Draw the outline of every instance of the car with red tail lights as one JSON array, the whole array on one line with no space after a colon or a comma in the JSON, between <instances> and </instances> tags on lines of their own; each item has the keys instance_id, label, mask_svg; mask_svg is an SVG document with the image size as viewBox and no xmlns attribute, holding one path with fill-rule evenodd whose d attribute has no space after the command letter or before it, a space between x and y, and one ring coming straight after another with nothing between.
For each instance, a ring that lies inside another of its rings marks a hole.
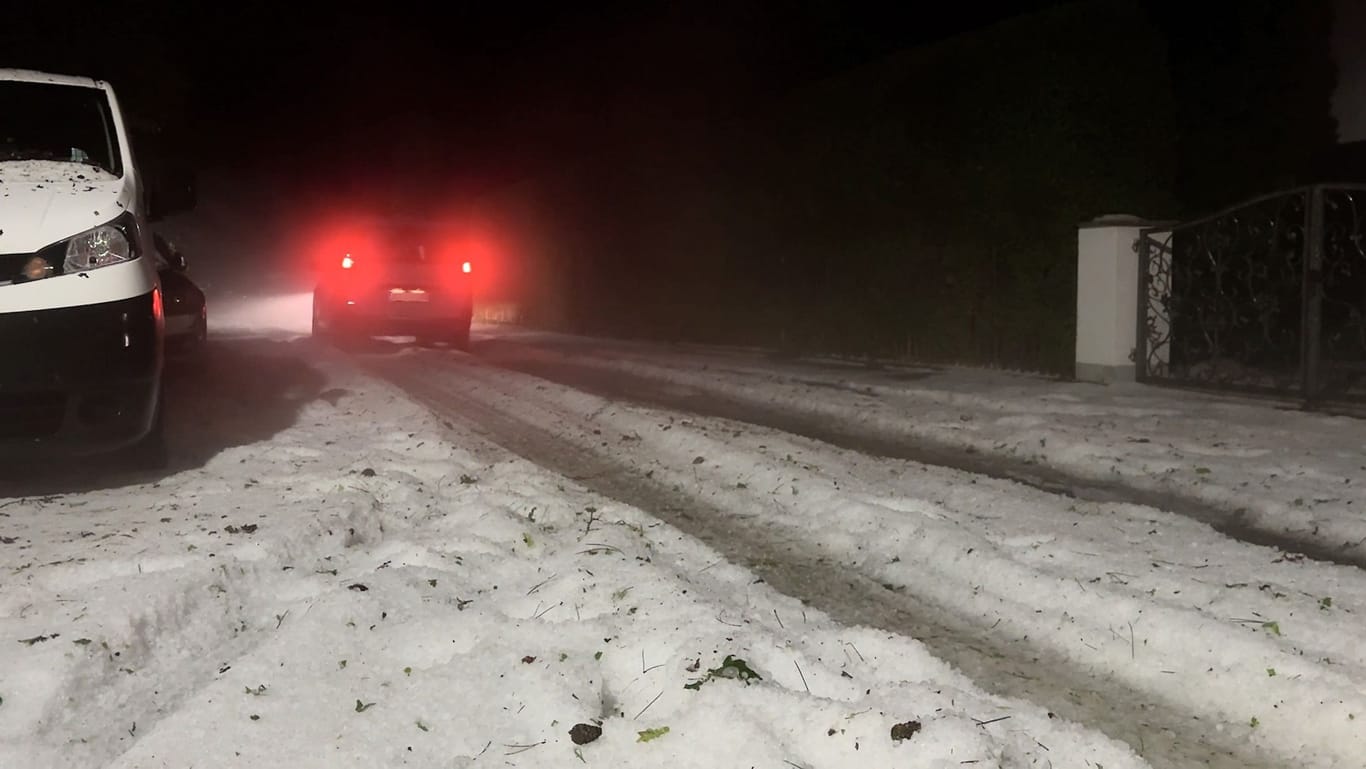
<instances>
[{"instance_id":1,"label":"car with red tail lights","mask_svg":"<svg viewBox=\"0 0 1366 769\"><path fill-rule=\"evenodd\" d=\"M345 236L333 238L315 252L316 279L312 307L312 333L316 337L341 341L381 336L416 336L421 342L443 342L460 349L468 349L473 311L473 256L454 235L452 229L437 222L413 219L387 219L350 227Z\"/></svg>"}]
</instances>

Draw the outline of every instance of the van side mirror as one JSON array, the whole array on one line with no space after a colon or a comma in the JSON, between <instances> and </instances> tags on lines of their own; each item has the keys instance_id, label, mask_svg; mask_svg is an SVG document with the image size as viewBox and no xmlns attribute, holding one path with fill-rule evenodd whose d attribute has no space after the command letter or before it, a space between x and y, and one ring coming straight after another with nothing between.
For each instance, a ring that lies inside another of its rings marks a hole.
<instances>
[{"instance_id":1,"label":"van side mirror","mask_svg":"<svg viewBox=\"0 0 1366 769\"><path fill-rule=\"evenodd\" d=\"M153 237L155 246L163 260L172 270L183 272L187 270L187 261L182 253L159 233L154 233Z\"/></svg>"}]
</instances>

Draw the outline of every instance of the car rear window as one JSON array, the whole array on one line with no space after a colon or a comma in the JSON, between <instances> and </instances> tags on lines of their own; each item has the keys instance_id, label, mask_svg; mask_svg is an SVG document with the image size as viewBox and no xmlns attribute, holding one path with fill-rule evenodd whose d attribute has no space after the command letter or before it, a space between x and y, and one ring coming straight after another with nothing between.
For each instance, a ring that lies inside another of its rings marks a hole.
<instances>
[{"instance_id":1,"label":"car rear window","mask_svg":"<svg viewBox=\"0 0 1366 769\"><path fill-rule=\"evenodd\" d=\"M452 253L450 236L435 228L415 226L399 226L384 228L380 233L381 258L391 261L405 263L419 263L454 259L456 254Z\"/></svg>"}]
</instances>

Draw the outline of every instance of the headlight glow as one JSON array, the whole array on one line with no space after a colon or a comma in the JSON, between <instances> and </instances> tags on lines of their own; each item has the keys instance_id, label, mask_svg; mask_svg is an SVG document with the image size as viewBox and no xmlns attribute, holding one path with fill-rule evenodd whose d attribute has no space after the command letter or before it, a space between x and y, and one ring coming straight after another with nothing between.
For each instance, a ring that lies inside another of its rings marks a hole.
<instances>
[{"instance_id":1,"label":"headlight glow","mask_svg":"<svg viewBox=\"0 0 1366 769\"><path fill-rule=\"evenodd\" d=\"M42 279L49 276L52 270L51 265L44 258L35 256L29 259L25 264L22 270L22 275L24 279L32 281Z\"/></svg>"},{"instance_id":2,"label":"headlight glow","mask_svg":"<svg viewBox=\"0 0 1366 769\"><path fill-rule=\"evenodd\" d=\"M67 274L95 269L132 260L135 256L131 243L123 231L112 225L103 225L72 237L68 242L63 270Z\"/></svg>"}]
</instances>

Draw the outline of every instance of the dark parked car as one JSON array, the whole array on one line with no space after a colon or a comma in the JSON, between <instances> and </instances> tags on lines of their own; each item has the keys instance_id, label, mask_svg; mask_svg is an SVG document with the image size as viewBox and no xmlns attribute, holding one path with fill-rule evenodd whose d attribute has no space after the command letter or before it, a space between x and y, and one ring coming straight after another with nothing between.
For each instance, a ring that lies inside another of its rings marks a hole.
<instances>
[{"instance_id":1,"label":"dark parked car","mask_svg":"<svg viewBox=\"0 0 1366 769\"><path fill-rule=\"evenodd\" d=\"M317 255L317 282L313 296L312 333L318 337L341 339L389 335L417 335L421 340L444 341L457 348L468 349L473 305L471 256L448 228L434 222L388 219L357 226L344 242L322 244Z\"/></svg>"},{"instance_id":2,"label":"dark parked car","mask_svg":"<svg viewBox=\"0 0 1366 769\"><path fill-rule=\"evenodd\" d=\"M207 339L207 310L204 292L188 277L186 259L175 246L159 234L154 234L154 240L158 254L158 273L162 287L165 322L165 343L168 354L200 352Z\"/></svg>"}]
</instances>

